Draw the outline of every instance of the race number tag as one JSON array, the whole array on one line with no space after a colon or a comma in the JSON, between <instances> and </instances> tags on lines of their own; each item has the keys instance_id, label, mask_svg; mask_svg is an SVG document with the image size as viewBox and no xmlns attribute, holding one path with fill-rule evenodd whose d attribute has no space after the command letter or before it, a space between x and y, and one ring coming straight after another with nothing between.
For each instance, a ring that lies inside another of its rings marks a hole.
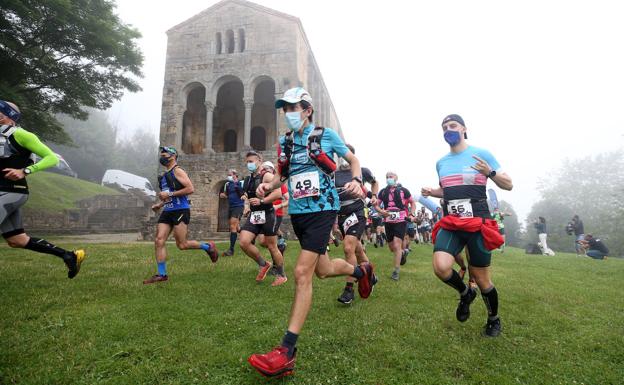
<instances>
[{"instance_id":1,"label":"race number tag","mask_svg":"<svg viewBox=\"0 0 624 385\"><path fill-rule=\"evenodd\" d=\"M388 217L386 217L386 222L389 223L396 223L405 221L406 216L405 211L390 211Z\"/></svg>"},{"instance_id":2,"label":"race number tag","mask_svg":"<svg viewBox=\"0 0 624 385\"><path fill-rule=\"evenodd\" d=\"M458 199L456 200L450 200L447 206L448 211L449 215L453 215L466 218L473 218L473 209L469 199Z\"/></svg>"},{"instance_id":3,"label":"race number tag","mask_svg":"<svg viewBox=\"0 0 624 385\"><path fill-rule=\"evenodd\" d=\"M163 207L166 209L171 209L175 206L174 205L172 198L168 198L165 202L165 204ZM162 188L162 192L164 192L168 193L171 191L167 188L163 189Z\"/></svg>"},{"instance_id":4,"label":"race number tag","mask_svg":"<svg viewBox=\"0 0 624 385\"><path fill-rule=\"evenodd\" d=\"M347 217L343 224L344 233L347 233L348 229L354 225L358 223L359 223L356 213L352 213L349 217Z\"/></svg>"},{"instance_id":5,"label":"race number tag","mask_svg":"<svg viewBox=\"0 0 624 385\"><path fill-rule=\"evenodd\" d=\"M255 225L261 224L265 224L266 222L266 214L264 210L258 210L260 211L255 211L251 212L250 217L250 222Z\"/></svg>"},{"instance_id":6,"label":"race number tag","mask_svg":"<svg viewBox=\"0 0 624 385\"><path fill-rule=\"evenodd\" d=\"M294 175L290 177L290 185L292 190L293 198L298 199L310 197L319 195L320 187L319 176L318 171L315 171Z\"/></svg>"}]
</instances>

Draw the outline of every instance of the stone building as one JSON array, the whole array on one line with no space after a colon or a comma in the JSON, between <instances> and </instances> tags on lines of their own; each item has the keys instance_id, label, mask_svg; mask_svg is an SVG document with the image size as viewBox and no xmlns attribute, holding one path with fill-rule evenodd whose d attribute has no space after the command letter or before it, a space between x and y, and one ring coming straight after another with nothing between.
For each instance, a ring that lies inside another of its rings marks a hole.
<instances>
[{"instance_id":1,"label":"stone building","mask_svg":"<svg viewBox=\"0 0 624 385\"><path fill-rule=\"evenodd\" d=\"M167 32L168 42L162 108L160 140L162 144L173 145L181 151L179 163L189 174L194 183L195 193L192 197L193 211L193 235L200 237L215 236L214 232L227 231L227 201L219 199L218 194L223 188L227 169L233 168L243 172L245 151L252 148L261 152L266 159L275 162L277 138L286 130L281 112L274 109L274 100L287 89L301 85L311 93L315 106L315 124L333 128L342 134L338 119L300 20L295 17L243 0L224 0L172 28Z\"/></svg>"}]
</instances>

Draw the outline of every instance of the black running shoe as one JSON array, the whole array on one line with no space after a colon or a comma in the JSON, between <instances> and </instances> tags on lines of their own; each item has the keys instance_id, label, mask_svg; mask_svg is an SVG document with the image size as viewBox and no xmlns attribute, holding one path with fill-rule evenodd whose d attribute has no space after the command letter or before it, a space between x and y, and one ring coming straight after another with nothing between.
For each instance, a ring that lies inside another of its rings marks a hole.
<instances>
[{"instance_id":1,"label":"black running shoe","mask_svg":"<svg viewBox=\"0 0 624 385\"><path fill-rule=\"evenodd\" d=\"M407 256L409 252L407 249L404 249L402 253L400 264L402 266L406 264L407 260Z\"/></svg>"},{"instance_id":2,"label":"black running shoe","mask_svg":"<svg viewBox=\"0 0 624 385\"><path fill-rule=\"evenodd\" d=\"M347 305L352 303L354 299L354 290L352 289L345 288L343 292L339 298L336 300L341 303Z\"/></svg>"},{"instance_id":3,"label":"black running shoe","mask_svg":"<svg viewBox=\"0 0 624 385\"><path fill-rule=\"evenodd\" d=\"M63 259L68 269L68 278L73 279L77 275L80 270L81 264L84 260L86 258L86 254L84 250L80 249L75 251L69 251L64 255Z\"/></svg>"},{"instance_id":4,"label":"black running shoe","mask_svg":"<svg viewBox=\"0 0 624 385\"><path fill-rule=\"evenodd\" d=\"M498 319L492 321L490 320L489 319L484 327L484 335L488 337L498 337L500 334L502 330L501 322L499 318L496 318Z\"/></svg>"},{"instance_id":5,"label":"black running shoe","mask_svg":"<svg viewBox=\"0 0 624 385\"><path fill-rule=\"evenodd\" d=\"M464 322L469 319L470 313L470 305L474 300L476 298L477 294L476 290L469 288L468 293L465 295L460 297L460 300L456 312L456 317L459 322Z\"/></svg>"}]
</instances>

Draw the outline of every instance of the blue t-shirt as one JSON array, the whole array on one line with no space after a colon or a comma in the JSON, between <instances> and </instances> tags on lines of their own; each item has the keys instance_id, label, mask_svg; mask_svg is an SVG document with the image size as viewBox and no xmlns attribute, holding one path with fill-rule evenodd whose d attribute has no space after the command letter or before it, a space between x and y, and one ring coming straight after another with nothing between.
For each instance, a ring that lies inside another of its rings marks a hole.
<instances>
[{"instance_id":1,"label":"blue t-shirt","mask_svg":"<svg viewBox=\"0 0 624 385\"><path fill-rule=\"evenodd\" d=\"M180 196L171 197L170 200L165 203L163 207L163 211L170 211L186 209L190 209L190 203L187 196L186 195ZM173 186L169 186L167 182L166 174L170 174L173 181L175 177L174 172L175 168L166 172L160 179L160 187L163 192L175 191Z\"/></svg>"},{"instance_id":2,"label":"blue t-shirt","mask_svg":"<svg viewBox=\"0 0 624 385\"><path fill-rule=\"evenodd\" d=\"M240 207L244 206L244 202L241 198L243 191L242 189L243 181L236 182L232 182L228 181L225 185L224 191L227 196L230 209L231 208L236 207Z\"/></svg>"},{"instance_id":3,"label":"blue t-shirt","mask_svg":"<svg viewBox=\"0 0 624 385\"><path fill-rule=\"evenodd\" d=\"M486 218L491 218L487 204L486 186L488 178L471 167L477 163L477 160L473 158L474 154L489 164L492 169L498 172L500 171L500 166L498 162L490 152L486 150L472 146L468 146L465 150L459 153L450 152L439 160L436 164L440 185L443 190L444 199L447 203L453 200L462 199L472 199L473 215Z\"/></svg>"},{"instance_id":4,"label":"blue t-shirt","mask_svg":"<svg viewBox=\"0 0 624 385\"><path fill-rule=\"evenodd\" d=\"M339 197L332 177L322 172L309 158L307 153L308 135L314 130L314 125L311 124L304 129L301 136L298 131L293 133L294 146L290 161L290 176L288 180L288 188L290 196L288 211L291 214L302 214L334 210L338 211L340 207ZM325 128L321 141L322 150L331 158L336 154L342 158L349 151L344 142L336 132L330 128ZM318 175L318 195L296 198L309 186L314 187ZM284 135L279 140L282 153L284 152Z\"/></svg>"}]
</instances>

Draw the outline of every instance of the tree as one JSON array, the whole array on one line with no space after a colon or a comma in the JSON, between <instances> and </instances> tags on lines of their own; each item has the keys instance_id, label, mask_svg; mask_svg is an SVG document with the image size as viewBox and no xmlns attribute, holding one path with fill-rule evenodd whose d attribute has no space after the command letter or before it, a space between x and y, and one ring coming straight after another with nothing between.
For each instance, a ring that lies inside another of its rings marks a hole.
<instances>
[{"instance_id":1,"label":"tree","mask_svg":"<svg viewBox=\"0 0 624 385\"><path fill-rule=\"evenodd\" d=\"M22 110L24 127L38 134L42 139L62 143L70 143L70 138L55 118L55 114L62 113L84 121L88 115L86 107L106 109L122 96L124 90L135 92L141 89L134 77L140 77L143 57L135 42L141 35L137 30L121 22L114 12L115 2L110 0L3 0L0 9L0 92L2 98L17 103Z\"/></svg>"},{"instance_id":2,"label":"tree","mask_svg":"<svg viewBox=\"0 0 624 385\"><path fill-rule=\"evenodd\" d=\"M547 181L542 182L540 189L542 199L533 206L528 222L540 216L546 217L549 235L548 240L549 246L555 250L574 251L574 242L573 237L565 234L565 227L575 213L583 220L585 231L603 239L614 255L624 256L624 239L621 235L621 230L624 225L624 148L616 151L576 160L569 160ZM529 232L533 228L530 222L528 226Z\"/></svg>"},{"instance_id":3,"label":"tree","mask_svg":"<svg viewBox=\"0 0 624 385\"><path fill-rule=\"evenodd\" d=\"M505 201L500 201L500 211L507 213L512 215L510 216L506 216L504 220L505 227L506 243L508 245L516 247L523 247L521 235L520 230L520 225L518 220L518 216L513 207L510 203Z\"/></svg>"},{"instance_id":4,"label":"tree","mask_svg":"<svg viewBox=\"0 0 624 385\"><path fill-rule=\"evenodd\" d=\"M130 139L119 141L116 147L113 167L119 169L148 178L156 189L156 179L158 167L158 142L154 134L146 129L136 131Z\"/></svg>"}]
</instances>

